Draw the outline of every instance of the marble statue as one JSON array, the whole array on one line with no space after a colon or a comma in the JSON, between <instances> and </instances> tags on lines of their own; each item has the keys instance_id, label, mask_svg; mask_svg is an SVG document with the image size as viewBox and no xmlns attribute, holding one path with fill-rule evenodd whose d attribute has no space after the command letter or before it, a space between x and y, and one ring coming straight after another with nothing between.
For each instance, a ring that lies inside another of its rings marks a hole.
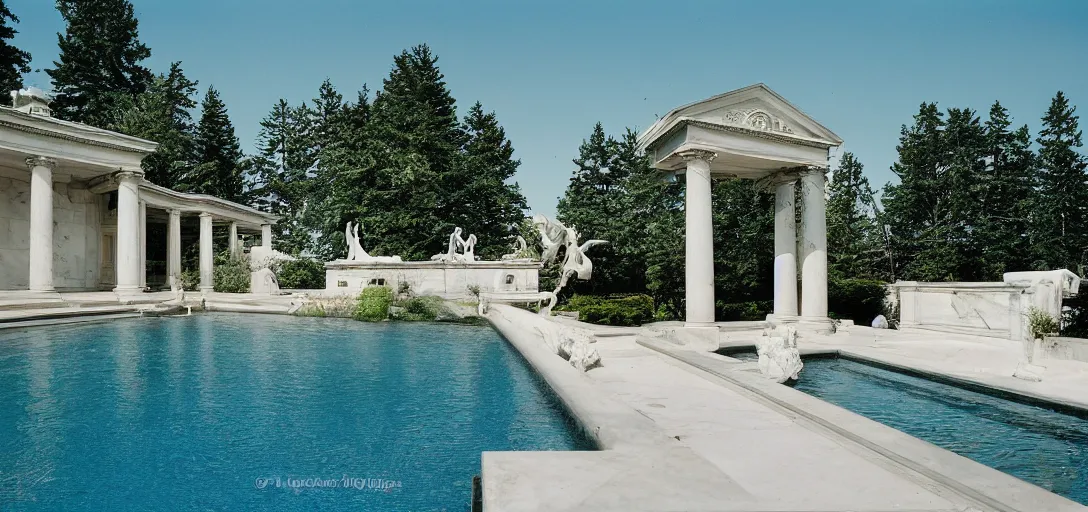
<instances>
[{"instance_id":1,"label":"marble statue","mask_svg":"<svg viewBox=\"0 0 1088 512\"><path fill-rule=\"evenodd\" d=\"M601 359L597 350L589 346L597 341L594 335L589 331L585 329L566 326L549 321L546 328L534 327L542 337L549 350L561 357L574 367L583 372L601 366Z\"/></svg>"},{"instance_id":2,"label":"marble statue","mask_svg":"<svg viewBox=\"0 0 1088 512\"><path fill-rule=\"evenodd\" d=\"M266 295L280 295L280 290L278 280L272 270L264 268L251 273L251 278L250 293Z\"/></svg>"},{"instance_id":3,"label":"marble statue","mask_svg":"<svg viewBox=\"0 0 1088 512\"><path fill-rule=\"evenodd\" d=\"M782 326L778 325L764 331L757 344L758 364L760 372L767 377L775 380L779 383L798 379L803 366L796 342L796 329L791 326Z\"/></svg>"},{"instance_id":4,"label":"marble statue","mask_svg":"<svg viewBox=\"0 0 1088 512\"><path fill-rule=\"evenodd\" d=\"M518 260L531 260L531 254L528 249L525 239L520 235L516 237L516 241L514 247L514 252L506 254L501 256L501 260L505 261Z\"/></svg>"},{"instance_id":5,"label":"marble statue","mask_svg":"<svg viewBox=\"0 0 1088 512\"><path fill-rule=\"evenodd\" d=\"M604 240L590 240L578 246L579 234L574 227L568 227L556 221L539 214L533 217L533 223L541 234L541 243L543 247L542 261L547 264L554 260L558 254L559 248L565 247L565 253L561 271L560 281L553 293L558 296L561 289L565 287L572 276L576 276L580 280L589 280L592 275L592 263L584 253L594 246L610 243Z\"/></svg>"},{"instance_id":6,"label":"marble statue","mask_svg":"<svg viewBox=\"0 0 1088 512\"><path fill-rule=\"evenodd\" d=\"M889 323L884 315L878 315L872 322L871 327L879 329L889 329Z\"/></svg>"},{"instance_id":7,"label":"marble statue","mask_svg":"<svg viewBox=\"0 0 1088 512\"><path fill-rule=\"evenodd\" d=\"M475 261L474 249L477 239L474 234L470 234L467 239L461 238L462 229L456 226L451 236L450 234L447 252L434 255L431 257L431 261L452 262L457 262L462 263Z\"/></svg>"},{"instance_id":8,"label":"marble statue","mask_svg":"<svg viewBox=\"0 0 1088 512\"><path fill-rule=\"evenodd\" d=\"M348 246L348 254L346 260L349 261L385 263L402 261L401 256L371 256L361 247L359 233L360 223L353 223L349 221L346 226L345 232L345 236Z\"/></svg>"}]
</instances>

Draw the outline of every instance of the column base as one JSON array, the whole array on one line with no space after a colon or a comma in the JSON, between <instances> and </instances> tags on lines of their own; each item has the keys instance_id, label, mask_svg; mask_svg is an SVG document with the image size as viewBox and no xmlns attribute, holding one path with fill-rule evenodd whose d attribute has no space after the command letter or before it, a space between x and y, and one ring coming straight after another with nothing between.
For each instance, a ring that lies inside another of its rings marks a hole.
<instances>
[{"instance_id":1,"label":"column base","mask_svg":"<svg viewBox=\"0 0 1088 512\"><path fill-rule=\"evenodd\" d=\"M212 286L202 286L198 288L200 289L199 290L202 295L208 295L214 291L214 287Z\"/></svg>"},{"instance_id":2,"label":"column base","mask_svg":"<svg viewBox=\"0 0 1088 512\"><path fill-rule=\"evenodd\" d=\"M806 333L826 335L834 334L836 329L833 320L827 317L806 317L802 316L798 318L795 326L800 333Z\"/></svg>"},{"instance_id":3,"label":"column base","mask_svg":"<svg viewBox=\"0 0 1088 512\"><path fill-rule=\"evenodd\" d=\"M137 285L131 286L118 286L113 289L113 292L118 293L123 293L127 294L136 293L142 293L144 289Z\"/></svg>"},{"instance_id":4,"label":"column base","mask_svg":"<svg viewBox=\"0 0 1088 512\"><path fill-rule=\"evenodd\" d=\"M28 288L28 291L35 292L47 293L51 293L56 291L55 287L51 286L40 286L36 287L32 287Z\"/></svg>"},{"instance_id":5,"label":"column base","mask_svg":"<svg viewBox=\"0 0 1088 512\"><path fill-rule=\"evenodd\" d=\"M782 315L768 314L766 317L766 322L770 325L795 325L800 321L800 317L796 315Z\"/></svg>"}]
</instances>

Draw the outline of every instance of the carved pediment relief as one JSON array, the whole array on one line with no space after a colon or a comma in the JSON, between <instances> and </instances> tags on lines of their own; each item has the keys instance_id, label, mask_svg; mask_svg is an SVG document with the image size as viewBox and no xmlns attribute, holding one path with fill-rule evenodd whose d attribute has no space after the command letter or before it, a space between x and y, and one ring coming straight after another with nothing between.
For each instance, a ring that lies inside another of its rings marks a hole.
<instances>
[{"instance_id":1,"label":"carved pediment relief","mask_svg":"<svg viewBox=\"0 0 1088 512\"><path fill-rule=\"evenodd\" d=\"M791 127L786 124L784 120L763 110L754 108L731 110L726 112L721 119L724 124L736 126L766 132L773 132L789 134L794 133Z\"/></svg>"}]
</instances>

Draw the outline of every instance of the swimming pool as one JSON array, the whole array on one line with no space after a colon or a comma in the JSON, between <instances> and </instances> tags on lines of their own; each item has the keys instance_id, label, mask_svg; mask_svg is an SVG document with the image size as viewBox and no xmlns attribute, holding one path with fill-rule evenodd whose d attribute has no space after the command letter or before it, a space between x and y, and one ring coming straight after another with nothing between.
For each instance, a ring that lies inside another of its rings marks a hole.
<instances>
[{"instance_id":1,"label":"swimming pool","mask_svg":"<svg viewBox=\"0 0 1088 512\"><path fill-rule=\"evenodd\" d=\"M1037 485L1082 504L1088 504L1088 420L1042 408L1023 404L941 383L839 358L805 358L804 369L794 388L825 400L976 461Z\"/></svg>"},{"instance_id":2,"label":"swimming pool","mask_svg":"<svg viewBox=\"0 0 1088 512\"><path fill-rule=\"evenodd\" d=\"M248 315L209 315L176 318L134 319L56 329L37 329L0 335L0 502L26 509L105 510L469 510L472 477L479 473L481 451L594 449L572 424L556 398L513 348L490 328L433 324L367 324L347 320Z\"/></svg>"}]
</instances>

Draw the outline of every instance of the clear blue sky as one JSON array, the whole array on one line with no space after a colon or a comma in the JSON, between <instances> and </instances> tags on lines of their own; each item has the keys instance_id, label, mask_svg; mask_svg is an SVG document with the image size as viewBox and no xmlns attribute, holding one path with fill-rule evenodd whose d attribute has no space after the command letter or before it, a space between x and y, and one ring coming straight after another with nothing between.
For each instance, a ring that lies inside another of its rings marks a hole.
<instances>
[{"instance_id":1,"label":"clear blue sky","mask_svg":"<svg viewBox=\"0 0 1088 512\"><path fill-rule=\"evenodd\" d=\"M970 107L985 113L996 98L1009 108L1017 125L1027 123L1035 130L1054 92L1064 90L1088 123L1088 1L858 1L854 2L602 1L416 1L374 2L358 0L133 0L140 23L140 36L154 53L147 64L158 73L179 59L189 77L221 90L244 148L252 152L259 121L281 96L293 104L313 97L326 76L350 99L364 82L374 91L388 74L394 53L424 41L432 47L462 113L477 99L498 115L522 162L517 178L534 211L551 214L568 181L578 146L598 120L610 134L630 127L641 130L673 107L762 81L841 136L863 163L874 187L889 182L900 126L909 122L921 101L938 101L942 107ZM50 0L7 0L8 7L22 20L15 43L33 54L35 69L50 67L57 54L56 33L64 31L62 20ZM33 72L27 83L49 90L48 76Z\"/></svg>"}]
</instances>

